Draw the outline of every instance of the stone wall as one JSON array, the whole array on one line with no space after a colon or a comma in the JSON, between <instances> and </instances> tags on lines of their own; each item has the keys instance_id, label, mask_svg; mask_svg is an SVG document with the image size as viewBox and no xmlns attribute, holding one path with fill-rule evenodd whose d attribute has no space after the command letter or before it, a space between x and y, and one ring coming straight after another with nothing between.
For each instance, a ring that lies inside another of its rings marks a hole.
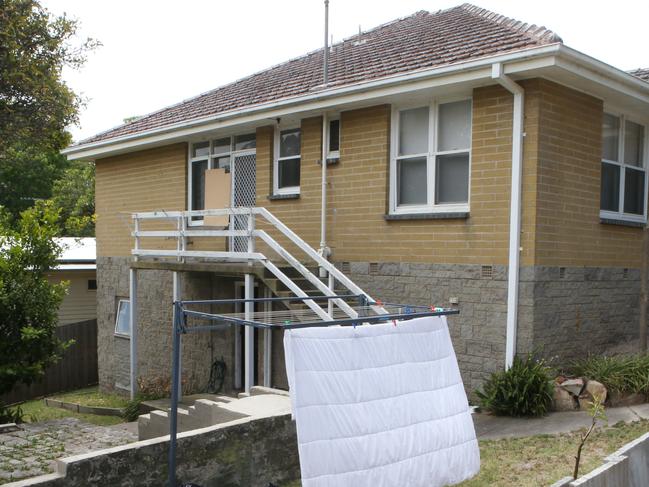
<instances>
[{"instance_id":1,"label":"stone wall","mask_svg":"<svg viewBox=\"0 0 649 487\"><path fill-rule=\"evenodd\" d=\"M142 270L138 271L138 376L150 379L161 378L167 381L170 375L172 332L172 272L165 270ZM128 390L130 382L129 372L130 340L114 334L117 303L120 298L129 299L128 281L129 259L125 257L99 257L97 261L98 288L97 292L98 306L98 340L99 384L104 389ZM182 359L184 387L188 392L204 391L208 382L212 363L223 356L228 368L225 384L226 389L232 389L234 354L234 329L205 333L185 335L182 339ZM215 276L210 273L189 272L182 274L182 298L188 299L234 298L234 282L230 279Z\"/></svg>"},{"instance_id":2,"label":"stone wall","mask_svg":"<svg viewBox=\"0 0 649 487\"><path fill-rule=\"evenodd\" d=\"M639 282L639 271L635 269L607 268L566 268L537 266L521 268L520 275L517 350L518 354L537 351L561 364L591 353L600 353L617 344L634 338L637 333ZM449 307L451 298L458 298L460 315L448 317L450 330L465 386L469 393L482 386L484 381L492 372L503 369L505 358L507 289L507 267L492 266L445 264L348 262L350 278L374 298L387 302L440 306Z\"/></svg>"},{"instance_id":3,"label":"stone wall","mask_svg":"<svg viewBox=\"0 0 649 487\"><path fill-rule=\"evenodd\" d=\"M251 420L245 419L211 427L179 434L177 464L177 478L183 483L191 482L205 487L214 486L237 486L266 487L271 483L282 485L300 478L299 461L295 426L289 415ZM57 465L58 473L12 483L6 487L39 486L44 487L156 487L167 485L168 438L163 437L60 460Z\"/></svg>"}]
</instances>

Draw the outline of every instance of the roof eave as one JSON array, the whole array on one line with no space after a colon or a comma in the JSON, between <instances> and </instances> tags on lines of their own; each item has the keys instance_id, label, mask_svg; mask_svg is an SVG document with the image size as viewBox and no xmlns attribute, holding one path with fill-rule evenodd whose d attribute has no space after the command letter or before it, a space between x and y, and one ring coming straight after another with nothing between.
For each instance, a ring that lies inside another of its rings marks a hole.
<instances>
[{"instance_id":1,"label":"roof eave","mask_svg":"<svg viewBox=\"0 0 649 487\"><path fill-rule=\"evenodd\" d=\"M378 79L372 81L323 90L305 95L247 107L202 118L110 139L69 147L62 151L69 159L85 159L90 160L130 151L194 135L202 132L289 114L297 106L307 106L311 109L328 108L376 93L400 87L406 92L415 84L433 80L441 85L446 78L449 83L464 79L489 79L491 75L490 66L494 63L505 64L505 72L509 74L522 73L531 67L530 62L546 61L548 65L559 65L577 72L581 69L588 69L588 76L595 74L602 77L602 82L608 82L612 88L622 90L649 103L649 84L627 73L561 44L556 43L545 46L525 49L501 55L485 57L480 59Z\"/></svg>"}]
</instances>

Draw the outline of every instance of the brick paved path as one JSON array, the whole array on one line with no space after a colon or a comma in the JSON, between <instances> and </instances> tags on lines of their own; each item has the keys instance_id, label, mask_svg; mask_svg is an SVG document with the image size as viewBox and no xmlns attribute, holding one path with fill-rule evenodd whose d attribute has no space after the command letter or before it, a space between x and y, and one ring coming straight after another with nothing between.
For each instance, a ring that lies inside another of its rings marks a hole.
<instances>
[{"instance_id":1,"label":"brick paved path","mask_svg":"<svg viewBox=\"0 0 649 487\"><path fill-rule=\"evenodd\" d=\"M74 418L61 419L35 423L20 424L21 430L4 433L0 433L0 484L53 472L55 469L56 459L111 447L137 441L137 435L126 430L93 425Z\"/></svg>"}]
</instances>

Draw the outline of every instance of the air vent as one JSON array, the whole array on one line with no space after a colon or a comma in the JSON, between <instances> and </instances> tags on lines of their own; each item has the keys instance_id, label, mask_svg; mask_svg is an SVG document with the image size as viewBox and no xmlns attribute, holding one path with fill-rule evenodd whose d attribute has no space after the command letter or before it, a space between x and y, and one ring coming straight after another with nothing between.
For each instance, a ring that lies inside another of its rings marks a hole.
<instances>
[{"instance_id":1,"label":"air vent","mask_svg":"<svg viewBox=\"0 0 649 487\"><path fill-rule=\"evenodd\" d=\"M493 276L493 266L489 265L483 265L481 268L481 276L482 278L491 279Z\"/></svg>"},{"instance_id":2,"label":"air vent","mask_svg":"<svg viewBox=\"0 0 649 487\"><path fill-rule=\"evenodd\" d=\"M624 268L623 271L623 279L628 279L628 268Z\"/></svg>"},{"instance_id":3,"label":"air vent","mask_svg":"<svg viewBox=\"0 0 649 487\"><path fill-rule=\"evenodd\" d=\"M377 275L379 270L379 266L378 263L373 262L369 264L369 274L372 275Z\"/></svg>"},{"instance_id":4,"label":"air vent","mask_svg":"<svg viewBox=\"0 0 649 487\"><path fill-rule=\"evenodd\" d=\"M559 270L559 277L560 279L564 279L566 275L566 268L564 267L560 267Z\"/></svg>"},{"instance_id":5,"label":"air vent","mask_svg":"<svg viewBox=\"0 0 649 487\"><path fill-rule=\"evenodd\" d=\"M341 262L341 271L344 273L349 273L350 271L350 263L348 262Z\"/></svg>"}]
</instances>

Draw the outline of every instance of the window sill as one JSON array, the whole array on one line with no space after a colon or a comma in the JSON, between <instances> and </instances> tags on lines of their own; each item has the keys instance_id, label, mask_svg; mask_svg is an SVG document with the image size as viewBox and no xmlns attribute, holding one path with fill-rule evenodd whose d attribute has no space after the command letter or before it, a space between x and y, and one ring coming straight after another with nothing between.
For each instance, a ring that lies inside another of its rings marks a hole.
<instances>
[{"instance_id":1,"label":"window sill","mask_svg":"<svg viewBox=\"0 0 649 487\"><path fill-rule=\"evenodd\" d=\"M340 163L340 159L337 155L336 157L328 157L327 160L327 166L332 166L336 165ZM321 160L318 160L316 164L321 165Z\"/></svg>"},{"instance_id":2,"label":"window sill","mask_svg":"<svg viewBox=\"0 0 649 487\"><path fill-rule=\"evenodd\" d=\"M643 228L646 224L642 222L636 221L627 220L618 218L612 218L600 217L600 224L607 224L614 225L631 227L638 228Z\"/></svg>"},{"instance_id":3,"label":"window sill","mask_svg":"<svg viewBox=\"0 0 649 487\"><path fill-rule=\"evenodd\" d=\"M465 219L469 218L470 213L463 211L461 212L449 212L427 213L414 213L392 214L387 214L383 216L386 221L413 220L424 220L447 219Z\"/></svg>"},{"instance_id":4,"label":"window sill","mask_svg":"<svg viewBox=\"0 0 649 487\"><path fill-rule=\"evenodd\" d=\"M272 194L267 196L267 199L272 201L277 200L288 200L299 199L301 194L297 193L293 193L291 194Z\"/></svg>"}]
</instances>

